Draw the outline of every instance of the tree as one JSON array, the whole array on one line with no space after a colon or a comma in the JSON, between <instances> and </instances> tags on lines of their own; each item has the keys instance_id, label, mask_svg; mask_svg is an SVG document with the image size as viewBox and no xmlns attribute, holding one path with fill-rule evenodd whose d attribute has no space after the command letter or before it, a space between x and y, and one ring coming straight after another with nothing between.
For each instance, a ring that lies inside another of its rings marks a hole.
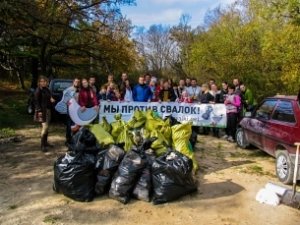
<instances>
[{"instance_id":1,"label":"tree","mask_svg":"<svg viewBox=\"0 0 300 225\"><path fill-rule=\"evenodd\" d=\"M191 16L187 14L183 14L180 19L180 21L178 25L177 26L173 26L170 31L171 36L171 40L175 42L178 47L179 51L179 53L177 57L173 59L172 66L177 73L177 74L186 76L190 76L191 74L189 60L190 55L189 52L190 47L194 40L194 38L195 32L194 32L189 24L190 20L191 20Z\"/></svg>"},{"instance_id":2,"label":"tree","mask_svg":"<svg viewBox=\"0 0 300 225\"><path fill-rule=\"evenodd\" d=\"M134 48L128 37L131 27L129 21L124 19L121 14L119 8L121 4L133 4L135 0L65 0L59 1L37 0L32 1L20 0L11 0L0 2L0 38L1 54L3 55L1 65L9 64L8 58L13 59L17 62L23 61L21 59L31 60L32 86L35 86L38 72L54 78L56 72L67 69L80 71L80 69L91 72L91 68L99 68L106 64L106 70L110 70L109 65L115 58L121 60L121 64L125 64L131 61L133 56ZM114 44L118 44L119 49L114 48ZM124 57L120 59L122 53Z\"/></svg>"},{"instance_id":3,"label":"tree","mask_svg":"<svg viewBox=\"0 0 300 225\"><path fill-rule=\"evenodd\" d=\"M178 53L178 46L171 40L170 36L170 28L166 26L158 25L152 25L147 31L143 28L138 29L135 35L135 40L138 44L138 50L140 54L144 57L147 69L153 72L157 75L166 75L170 69L172 65L171 64L172 60L177 57Z\"/></svg>"}]
</instances>

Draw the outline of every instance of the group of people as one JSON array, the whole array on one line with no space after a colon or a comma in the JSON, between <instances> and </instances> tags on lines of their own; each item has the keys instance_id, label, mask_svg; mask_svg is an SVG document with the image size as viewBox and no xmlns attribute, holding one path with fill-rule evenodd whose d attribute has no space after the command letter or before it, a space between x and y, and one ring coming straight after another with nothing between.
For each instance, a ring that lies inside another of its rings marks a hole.
<instances>
[{"instance_id":1,"label":"group of people","mask_svg":"<svg viewBox=\"0 0 300 225\"><path fill-rule=\"evenodd\" d=\"M178 84L171 79L159 79L149 74L139 76L137 85L132 86L127 73L122 73L120 81L116 82L112 74L108 75L107 82L99 88L96 84L96 78L92 77L85 79L74 78L73 85L66 90L75 98L80 106L80 110L84 111L88 108L94 107L98 111L101 100L112 101L122 101L129 102L133 101L142 102L170 102L199 103L211 103L209 104L219 103L226 104L227 122L226 135L222 136L231 142L235 142L235 134L238 122L242 118L244 111L252 111L257 104L250 89L236 78L232 83L222 82L220 89L214 79L210 79L208 83L198 85L196 78L190 78L180 79ZM43 152L50 146L47 141L48 131L48 126L50 119L50 111L51 105L54 101L47 86L47 78L42 77L38 80L39 84L35 94L36 111L42 123L41 146ZM71 129L72 121L68 117L66 137L68 143L71 139ZM215 136L219 136L219 129L212 129ZM204 134L208 134L210 129L205 127Z\"/></svg>"}]
</instances>

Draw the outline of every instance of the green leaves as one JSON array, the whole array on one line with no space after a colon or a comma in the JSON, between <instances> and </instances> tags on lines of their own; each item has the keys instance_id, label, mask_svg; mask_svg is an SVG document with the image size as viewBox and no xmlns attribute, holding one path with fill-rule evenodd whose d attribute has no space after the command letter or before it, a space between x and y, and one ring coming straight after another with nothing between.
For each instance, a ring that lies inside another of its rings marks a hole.
<instances>
[{"instance_id":1,"label":"green leaves","mask_svg":"<svg viewBox=\"0 0 300 225\"><path fill-rule=\"evenodd\" d=\"M224 9L217 8L214 12L214 18L209 22L207 26L194 35L193 42L189 48L188 56L189 68L192 75L197 77L201 82L205 82L212 77L220 82L225 80L231 82L232 78L238 77L251 88L259 99L265 96L275 95L276 93L287 94L296 94L299 88L300 80L300 31L298 22L300 2L299 0L279 0L270 2L263 0L245 0Z\"/></svg>"}]
</instances>

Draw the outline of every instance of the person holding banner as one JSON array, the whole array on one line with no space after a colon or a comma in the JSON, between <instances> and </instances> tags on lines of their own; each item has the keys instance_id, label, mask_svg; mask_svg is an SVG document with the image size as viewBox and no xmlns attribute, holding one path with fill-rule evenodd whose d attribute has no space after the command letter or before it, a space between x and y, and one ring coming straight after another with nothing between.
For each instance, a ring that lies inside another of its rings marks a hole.
<instances>
[{"instance_id":1,"label":"person holding banner","mask_svg":"<svg viewBox=\"0 0 300 225\"><path fill-rule=\"evenodd\" d=\"M173 88L170 87L170 85L169 81L165 81L163 85L163 89L160 91L159 96L159 101L162 102L174 102L176 100L176 96L174 92Z\"/></svg>"},{"instance_id":2,"label":"person holding banner","mask_svg":"<svg viewBox=\"0 0 300 225\"><path fill-rule=\"evenodd\" d=\"M179 82L178 86L174 85L173 89L174 89L175 94L178 100L179 102L182 97L182 94L185 90L186 89L185 85L185 81L184 79L180 79Z\"/></svg>"},{"instance_id":3,"label":"person holding banner","mask_svg":"<svg viewBox=\"0 0 300 225\"><path fill-rule=\"evenodd\" d=\"M68 92L69 92L72 97L76 99L76 101L78 101L78 97L80 88L80 80L79 78L75 78L73 81L73 85L70 87L64 90L64 94ZM68 110L67 109L66 120L66 144L70 144L72 136L72 132L71 128L74 124L74 123L70 117L69 114Z\"/></svg>"},{"instance_id":4,"label":"person holding banner","mask_svg":"<svg viewBox=\"0 0 300 225\"><path fill-rule=\"evenodd\" d=\"M185 80L185 84L187 88L191 86L191 80L188 76Z\"/></svg>"},{"instance_id":5,"label":"person holding banner","mask_svg":"<svg viewBox=\"0 0 300 225\"><path fill-rule=\"evenodd\" d=\"M98 112L99 108L99 104L97 99L96 94L93 90L89 85L89 84L86 78L82 79L82 86L80 91L79 92L78 103L81 107L80 109L82 112L86 110L86 108L89 108L94 107Z\"/></svg>"},{"instance_id":6,"label":"person holding banner","mask_svg":"<svg viewBox=\"0 0 300 225\"><path fill-rule=\"evenodd\" d=\"M203 91L200 97L200 102L206 104L210 103L214 103L214 97L215 96L211 95L209 88L209 85L207 84L203 84L202 87L202 91ZM203 133L204 135L208 135L210 131L210 128L208 127L203 127Z\"/></svg>"},{"instance_id":7,"label":"person holding banner","mask_svg":"<svg viewBox=\"0 0 300 225\"><path fill-rule=\"evenodd\" d=\"M145 84L145 80L144 76L140 76L138 82L138 84L134 87L132 92L133 98L134 101L141 102L151 102L152 97L152 93L150 88L149 85Z\"/></svg>"},{"instance_id":8,"label":"person holding banner","mask_svg":"<svg viewBox=\"0 0 300 225\"><path fill-rule=\"evenodd\" d=\"M159 97L160 89L158 85L156 84L157 80L157 79L152 78L149 85L150 88L152 93L152 97L151 102L157 102L159 101Z\"/></svg>"},{"instance_id":9,"label":"person holding banner","mask_svg":"<svg viewBox=\"0 0 300 225\"><path fill-rule=\"evenodd\" d=\"M189 95L193 101L194 102L199 102L200 100L200 96L202 91L200 87L197 84L197 80L194 78L192 78L191 81L191 86L186 89Z\"/></svg>"},{"instance_id":10,"label":"person holding banner","mask_svg":"<svg viewBox=\"0 0 300 225\"><path fill-rule=\"evenodd\" d=\"M220 94L217 99L216 102L217 103L224 103L225 100L228 94L228 84L225 80L223 83L222 81L222 88L220 92Z\"/></svg>"},{"instance_id":11,"label":"person holding banner","mask_svg":"<svg viewBox=\"0 0 300 225\"><path fill-rule=\"evenodd\" d=\"M125 90L124 101L129 102L133 101L133 95L131 86L129 80L127 80L129 79L125 80Z\"/></svg>"},{"instance_id":12,"label":"person holding banner","mask_svg":"<svg viewBox=\"0 0 300 225\"><path fill-rule=\"evenodd\" d=\"M125 95L126 89L126 81L128 80L128 76L127 73L122 73L121 78L121 80L119 84L118 85L118 89L120 92L122 98L123 100Z\"/></svg>"},{"instance_id":13,"label":"person holding banner","mask_svg":"<svg viewBox=\"0 0 300 225\"><path fill-rule=\"evenodd\" d=\"M239 109L241 105L241 99L239 95L237 94L235 94L235 88L236 88L233 84L228 86L228 94L226 98L224 103L226 107L227 121L226 135L225 138L227 137L227 140L230 142L234 142L235 140L236 129L237 125Z\"/></svg>"}]
</instances>

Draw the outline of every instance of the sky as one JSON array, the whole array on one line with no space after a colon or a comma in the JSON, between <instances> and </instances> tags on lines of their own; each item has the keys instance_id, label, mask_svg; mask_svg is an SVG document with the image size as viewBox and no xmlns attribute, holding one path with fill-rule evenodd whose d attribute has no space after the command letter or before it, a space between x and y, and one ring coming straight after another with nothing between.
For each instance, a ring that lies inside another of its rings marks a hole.
<instances>
[{"instance_id":1,"label":"sky","mask_svg":"<svg viewBox=\"0 0 300 225\"><path fill-rule=\"evenodd\" d=\"M211 10L220 5L225 6L235 1L233 0L136 0L136 6L123 6L121 9L123 14L132 21L133 25L138 26L143 26L147 28L153 24L175 25L179 23L180 16L183 14L188 14L192 17L190 23L193 28L203 24L205 14L207 10Z\"/></svg>"}]
</instances>

